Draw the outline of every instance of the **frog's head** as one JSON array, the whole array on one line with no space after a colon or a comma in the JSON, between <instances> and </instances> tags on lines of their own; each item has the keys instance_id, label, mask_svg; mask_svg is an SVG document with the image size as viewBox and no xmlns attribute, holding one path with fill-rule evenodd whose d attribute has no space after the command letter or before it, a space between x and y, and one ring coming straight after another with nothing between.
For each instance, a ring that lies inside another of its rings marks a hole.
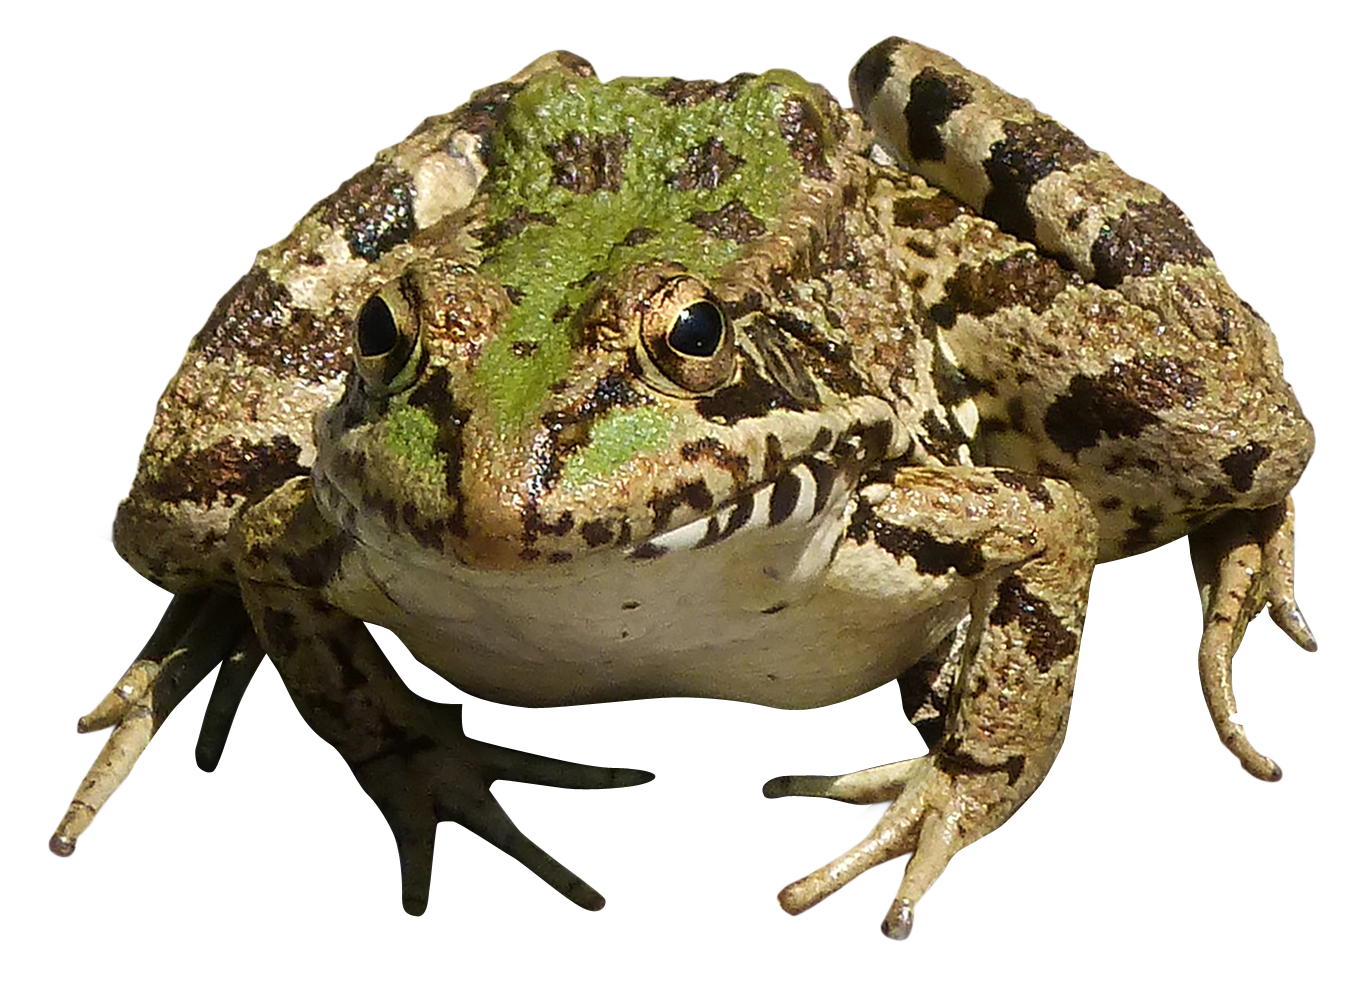
<instances>
[{"instance_id":1,"label":"frog's head","mask_svg":"<svg viewBox=\"0 0 1370 985\"><path fill-rule=\"evenodd\" d=\"M489 172L471 209L428 233L428 253L363 303L354 321L354 370L341 400L319 419L316 479L321 504L339 526L385 553L496 568L564 562L590 551L617 550L642 557L726 538L747 527L809 521L841 507L839 494L869 462L902 452L908 439L885 402L871 395L833 342L834 327L778 318L777 295L809 277L851 176L843 172L845 123L830 95L788 73L741 77L720 84L657 80L599 81L551 71L533 76L508 103L492 139Z\"/></svg>"}]
</instances>

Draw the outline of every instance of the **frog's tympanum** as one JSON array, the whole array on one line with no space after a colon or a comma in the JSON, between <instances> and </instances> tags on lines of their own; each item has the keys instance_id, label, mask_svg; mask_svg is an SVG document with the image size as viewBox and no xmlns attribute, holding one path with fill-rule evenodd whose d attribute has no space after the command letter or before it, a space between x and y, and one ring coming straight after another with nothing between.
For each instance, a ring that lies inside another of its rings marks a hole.
<instances>
[{"instance_id":1,"label":"frog's tympanum","mask_svg":"<svg viewBox=\"0 0 1370 985\"><path fill-rule=\"evenodd\" d=\"M1064 738L1092 566L1189 536L1204 610L1201 682L1220 737L1257 778L1281 775L1232 720L1231 661L1247 623L1263 606L1299 645L1315 645L1292 596L1292 490L1314 447L1266 322L1232 291L1180 208L1056 122L937 52L893 38L868 51L850 74L854 111L789 71L737 76L723 83L650 77L601 83L583 58L555 51L451 113L431 118L317 205L220 300L161 399L133 484L115 519L114 546L137 571L174 594L159 627L117 686L78 727L115 730L50 842L66 855L178 700L218 665L196 759L213 770L253 669L269 654L308 725L337 749L390 823L398 843L405 909L424 911L437 821L457 821L506 851L574 902L594 910L604 898L522 835L489 793L496 779L595 789L647 782L644 770L584 766L490 745L464 734L459 707L423 700L401 683L366 627L388 626L425 665L473 695L526 707L689 695L800 709L836 702L898 679L905 713L930 750L921 757L837 777L773 778L763 793L892 803L872 833L849 852L781 891L781 906L797 914L874 864L909 856L884 932L906 937L916 903L959 849L1000 826L1040 785Z\"/></svg>"}]
</instances>

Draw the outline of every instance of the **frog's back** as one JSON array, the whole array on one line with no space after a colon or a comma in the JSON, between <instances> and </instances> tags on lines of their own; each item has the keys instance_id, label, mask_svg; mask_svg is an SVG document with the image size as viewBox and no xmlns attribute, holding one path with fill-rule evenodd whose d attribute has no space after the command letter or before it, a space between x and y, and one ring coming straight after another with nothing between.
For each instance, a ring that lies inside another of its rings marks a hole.
<instances>
[{"instance_id":1,"label":"frog's back","mask_svg":"<svg viewBox=\"0 0 1370 985\"><path fill-rule=\"evenodd\" d=\"M550 71L583 76L592 71L586 62L567 53L554 51L507 81L476 93L467 104L450 113L431 118L312 208L284 240L260 252L251 269L219 300L160 399L131 490L120 506L114 524L115 549L140 573L170 590L182 591L233 580L233 563L225 545L232 518L292 477L308 474L314 460L313 417L339 395L350 361L350 325L357 308L377 288L426 251L424 232L468 207L486 170L490 136L502 104L534 73Z\"/></svg>"}]
</instances>

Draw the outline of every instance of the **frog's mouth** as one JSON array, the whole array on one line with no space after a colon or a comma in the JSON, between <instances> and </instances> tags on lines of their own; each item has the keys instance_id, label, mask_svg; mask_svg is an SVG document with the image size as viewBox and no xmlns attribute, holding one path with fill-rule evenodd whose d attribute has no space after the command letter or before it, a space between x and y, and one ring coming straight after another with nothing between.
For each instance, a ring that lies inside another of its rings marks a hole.
<instances>
[{"instance_id":1,"label":"frog's mouth","mask_svg":"<svg viewBox=\"0 0 1370 985\"><path fill-rule=\"evenodd\" d=\"M707 549L745 533L784 530L791 535L808 527L810 539L831 546L850 498L862 474L893 451L902 451L907 439L889 418L849 429L836 437L817 438L807 453L783 463L772 479L749 486L710 512L625 549L625 556L635 560L649 560L677 552Z\"/></svg>"}]
</instances>

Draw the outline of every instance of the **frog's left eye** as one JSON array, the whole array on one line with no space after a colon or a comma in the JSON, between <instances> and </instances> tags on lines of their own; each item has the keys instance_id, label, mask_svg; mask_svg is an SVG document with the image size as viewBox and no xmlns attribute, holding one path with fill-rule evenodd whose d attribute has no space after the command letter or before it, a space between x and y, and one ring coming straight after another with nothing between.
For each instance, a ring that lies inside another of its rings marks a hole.
<instances>
[{"instance_id":1,"label":"frog's left eye","mask_svg":"<svg viewBox=\"0 0 1370 985\"><path fill-rule=\"evenodd\" d=\"M679 389L690 395L702 393L718 388L732 379L735 366L735 345L732 325L719 304L699 281L686 277L670 280L647 303L642 316L641 341L654 371L648 379L667 391Z\"/></svg>"},{"instance_id":2,"label":"frog's left eye","mask_svg":"<svg viewBox=\"0 0 1370 985\"><path fill-rule=\"evenodd\" d=\"M412 384L417 375L422 353L419 338L418 320L411 300L398 284L389 284L371 296L362 306L355 319L353 337L354 356L357 370L368 389L382 393L394 393Z\"/></svg>"}]
</instances>

